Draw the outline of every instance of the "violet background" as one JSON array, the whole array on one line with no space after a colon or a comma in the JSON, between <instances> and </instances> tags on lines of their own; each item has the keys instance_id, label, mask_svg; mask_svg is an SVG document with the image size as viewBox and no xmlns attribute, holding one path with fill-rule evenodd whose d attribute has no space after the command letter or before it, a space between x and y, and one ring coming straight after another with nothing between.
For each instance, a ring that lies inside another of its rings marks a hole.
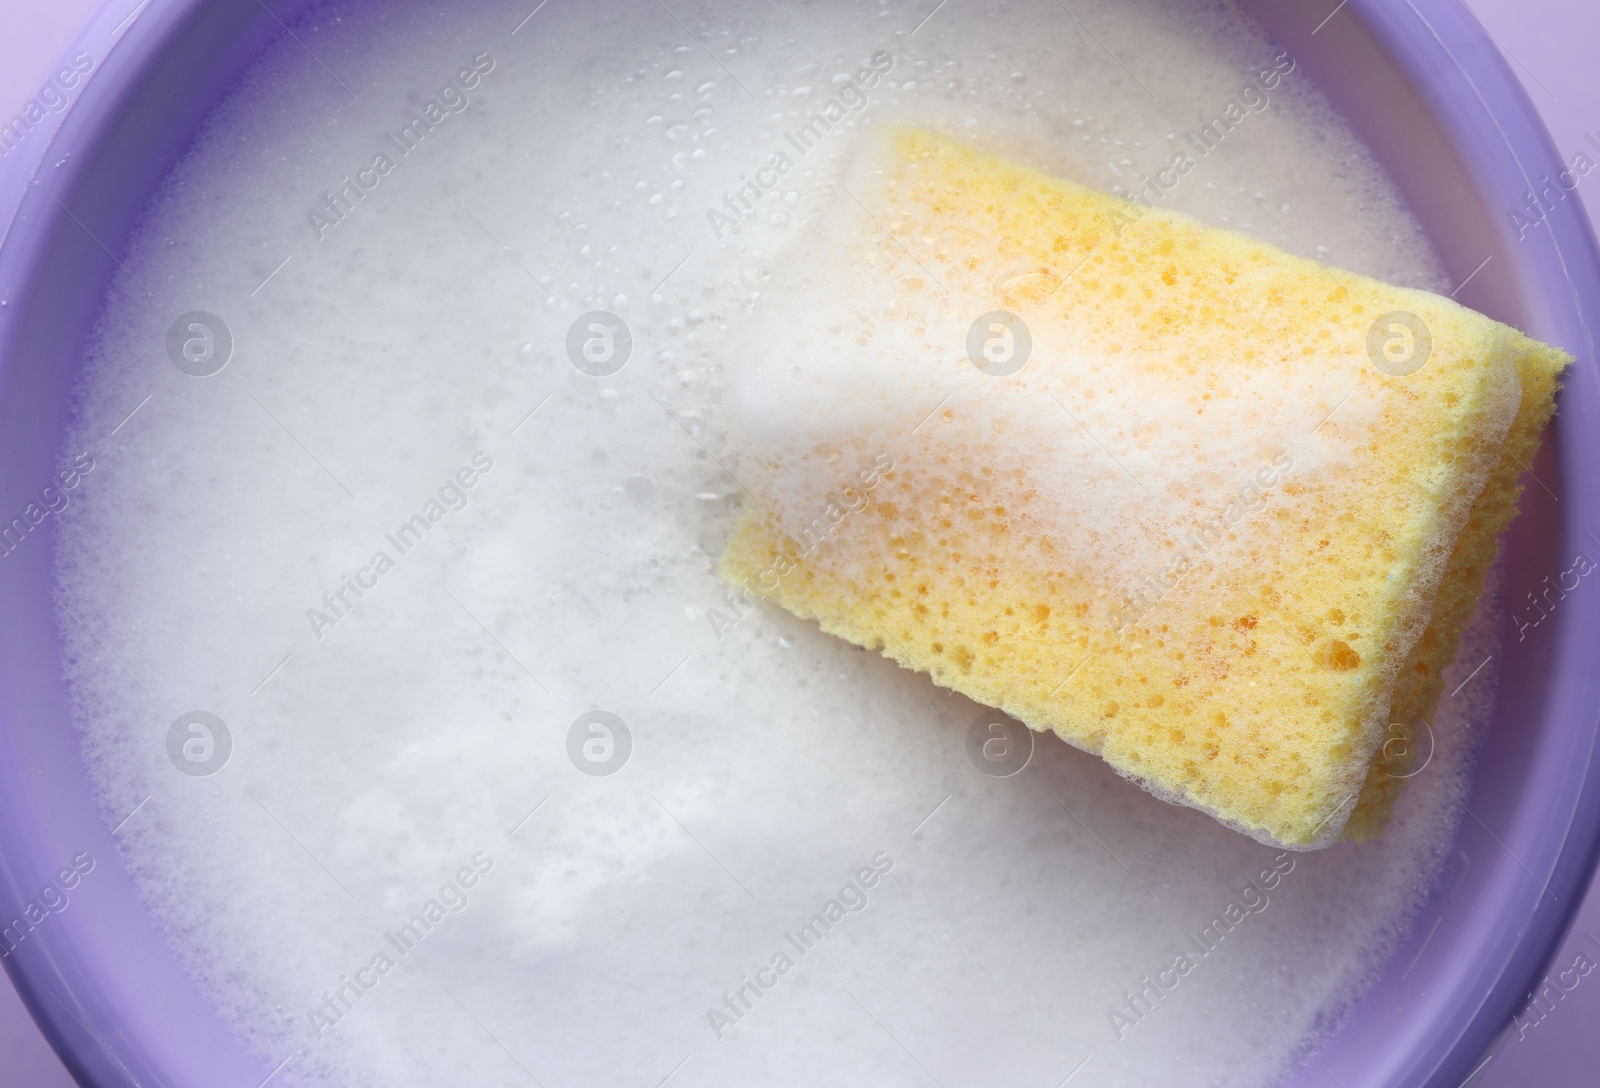
<instances>
[{"instance_id":1,"label":"violet background","mask_svg":"<svg viewBox=\"0 0 1600 1088\"><path fill-rule=\"evenodd\" d=\"M1466 4L1507 58L1553 138L1558 154L1568 163L1581 151L1600 162L1600 4L1593 0L1466 0ZM1569 932L1551 963L1550 1010L1532 1009L1486 1057L1468 1082L1474 1088L1562 1088L1600 1085L1600 970L1583 977L1569 971L1564 982L1573 988L1563 995L1555 976L1582 955L1600 965L1600 876L1598 872ZM0 117L9 117L34 93L58 53L63 50L99 0L0 0ZM70 1088L74 1083L34 1025L8 981L0 982L0 1088ZM1600 222L1600 173L1580 183L1575 196L1582 202L1592 229Z\"/></svg>"}]
</instances>

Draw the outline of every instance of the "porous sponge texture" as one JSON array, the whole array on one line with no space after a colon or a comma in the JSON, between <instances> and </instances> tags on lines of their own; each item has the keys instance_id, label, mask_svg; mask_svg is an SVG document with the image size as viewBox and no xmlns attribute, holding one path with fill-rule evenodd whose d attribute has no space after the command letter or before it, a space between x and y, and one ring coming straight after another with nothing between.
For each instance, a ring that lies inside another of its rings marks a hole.
<instances>
[{"instance_id":1,"label":"porous sponge texture","mask_svg":"<svg viewBox=\"0 0 1600 1088\"><path fill-rule=\"evenodd\" d=\"M1089 751L1164 798L1201 809L1261 840L1299 849L1327 845L1343 834L1380 748L1404 668L1406 698L1424 705L1481 588L1483 562L1515 504L1515 475L1502 482L1509 430L1536 444L1563 355L1542 353L1515 331L1443 298L1342 272L1170 211L1144 208L919 131L892 129L870 139L811 275L795 280L847 302L829 307L776 293L774 312L827 314L825 331L793 335L745 362L776 375L772 404L802 401L812 351L850 356L843 398L884 408L815 422L817 444L800 428L752 429L765 471L722 559L723 576L840 636ZM963 341L967 320L994 309L1022 317L1035 345L1026 367L1008 378L976 374ZM1398 377L1375 368L1367 340L1376 317L1400 311L1421 319L1431 337L1431 357L1416 373ZM841 511L806 488L843 450L876 451L894 465ZM1114 452L1114 406L1147 389L1164 437L1144 459ZM914 389L923 374L955 390L927 420L893 416L894 390ZM1448 565L1465 570L1430 643L1418 649ZM1247 482L1221 512L1209 504L1241 477ZM1546 392L1526 395L1525 376L1544 375ZM1372 815L1393 801L1370 789Z\"/></svg>"},{"instance_id":2,"label":"porous sponge texture","mask_svg":"<svg viewBox=\"0 0 1600 1088\"><path fill-rule=\"evenodd\" d=\"M1498 554L1500 537L1517 513L1524 471L1530 471L1545 428L1554 413L1561 372L1572 359L1567 353L1520 335L1511 346L1523 396L1500 457L1461 532L1436 596L1428 625L1406 659L1391 701L1389 737L1373 758L1357 806L1346 827L1345 838L1363 842L1381 834L1408 779L1419 771L1437 741L1431 724L1419 731L1417 722L1431 723L1443 691L1443 672L1456 657L1464 631L1483 592L1486 576Z\"/></svg>"}]
</instances>

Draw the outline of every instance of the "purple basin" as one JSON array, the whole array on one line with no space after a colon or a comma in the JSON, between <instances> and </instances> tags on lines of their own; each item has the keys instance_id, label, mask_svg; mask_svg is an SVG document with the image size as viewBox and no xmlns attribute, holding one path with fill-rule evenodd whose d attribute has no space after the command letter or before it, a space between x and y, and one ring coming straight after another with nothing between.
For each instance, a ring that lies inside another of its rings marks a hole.
<instances>
[{"instance_id":1,"label":"purple basin","mask_svg":"<svg viewBox=\"0 0 1600 1088\"><path fill-rule=\"evenodd\" d=\"M1600 260L1576 200L1561 200L1533 230L1514 230L1511 214L1564 167L1535 113L1487 35L1455 0L1254 0L1247 4L1333 97L1398 181L1439 248L1463 302L1575 353L1554 435L1541 455L1511 538L1511 601L1600 545L1600 482L1584 466L1600 461L1594 331L1600 323ZM1442 880L1379 977L1292 1081L1293 1085L1457 1086L1483 1057L1551 956L1591 874L1600 837L1600 595L1576 592L1524 640L1506 639L1499 699L1468 808ZM250 1055L200 995L154 927L118 854L116 828L98 812L65 705L51 580L49 520L0 563L0 957L34 1016L82 1084L260 1088L293 1080ZM93 69L64 91L71 103L25 132L4 133L0 161L0 525L23 513L54 474L71 375L133 222L210 107L253 56L309 4L302 0L171 0L110 0L67 54Z\"/></svg>"}]
</instances>

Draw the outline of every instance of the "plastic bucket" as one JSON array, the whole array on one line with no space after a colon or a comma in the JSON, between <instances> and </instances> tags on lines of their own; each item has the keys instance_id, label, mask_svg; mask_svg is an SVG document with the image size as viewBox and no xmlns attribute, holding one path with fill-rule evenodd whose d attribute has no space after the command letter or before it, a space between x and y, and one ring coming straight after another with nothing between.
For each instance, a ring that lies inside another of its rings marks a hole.
<instances>
[{"instance_id":1,"label":"plastic bucket","mask_svg":"<svg viewBox=\"0 0 1600 1088\"><path fill-rule=\"evenodd\" d=\"M1521 89L1485 33L1455 0L1254 0L1249 5L1340 106L1396 178L1438 246L1463 302L1575 352L1558 420L1509 541L1512 601L1566 565L1600 533L1600 481L1584 467L1600 461L1594 330L1600 323L1600 260L1576 199L1559 201L1533 230L1514 229L1511 213L1564 168ZM1293 1084L1456 1085L1470 1073L1542 971L1589 879L1600 838L1600 596L1576 593L1524 640L1505 640L1499 701L1446 875L1387 965ZM0 561L0 951L28 1006L79 1081L91 1085L242 1086L292 1082L294 1073L253 1057L209 1008L151 923L92 796L62 687L48 532ZM212 105L265 43L284 33L306 0L281 0L271 9L249 0L115 0L100 11L66 56L89 74L62 80L71 104L24 129L4 129L0 167L0 517L23 511L53 474L71 374L133 221Z\"/></svg>"}]
</instances>

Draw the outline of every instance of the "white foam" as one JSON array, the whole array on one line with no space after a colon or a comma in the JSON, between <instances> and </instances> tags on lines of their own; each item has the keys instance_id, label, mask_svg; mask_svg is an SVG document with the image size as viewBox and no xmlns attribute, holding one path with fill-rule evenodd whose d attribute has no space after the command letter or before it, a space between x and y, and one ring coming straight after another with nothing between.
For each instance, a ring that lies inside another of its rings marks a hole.
<instances>
[{"instance_id":1,"label":"white foam","mask_svg":"<svg viewBox=\"0 0 1600 1088\"><path fill-rule=\"evenodd\" d=\"M1031 350L1022 369L998 379L978 369L968 355L968 328L979 315L1004 309L1004 241L980 236L972 253L944 264L934 258L955 244L945 237L914 237L928 213L885 187L897 168L885 140L863 137L820 229L784 247L774 283L752 307L729 351L731 413L742 429L749 464L739 474L801 530L852 472L836 466L845 449L859 459L883 451L898 466L941 478L982 469L985 504L1026 513L1058 545L1053 562L1078 563L1111 586L1129 587L1170 566L1186 535L1200 534L1249 488L1254 509L1263 501L1256 477L1311 479L1328 462L1354 464L1372 439L1378 403L1351 374L1367 367L1365 356L1337 359L1324 348L1312 369L1262 359L1185 372L1197 345L1178 334L1131 357L1073 316L1073 286L1017 258L1017 275L1035 274L1065 295L1063 306L1027 303ZM1238 524L1235 552L1246 562L1272 521L1254 517ZM1337 407L1340 428L1318 427Z\"/></svg>"},{"instance_id":2,"label":"white foam","mask_svg":"<svg viewBox=\"0 0 1600 1088\"><path fill-rule=\"evenodd\" d=\"M922 122L1103 188L1166 164L1173 141L1221 108L1276 50L1224 8L1082 2L1021 10L947 4L911 37L926 11L872 4L742 12L549 3L511 37L526 10L464 3L439 16L358 10L300 30L353 99L292 41L275 46L200 136L124 259L141 283L116 281L83 377L69 452L89 448L97 465L60 518L60 598L90 632L64 621L73 698L110 827L151 796L118 837L176 952L284 1082L340 1084L525 1083L646 1083L877 1083L999 1083L1056 1083L1089 1055L1096 1083L1266 1084L1296 1055L1244 988L1303 1038L1355 991L1436 872L1455 817L1470 730L1492 688L1486 671L1440 714L1441 747L1381 843L1299 856L1266 910L1253 916L1119 1042L1107 1014L1274 855L1197 813L1162 804L1090 757L1045 739L1022 775L989 779L964 754L975 705L766 608L715 637L708 613L727 608L713 568L740 491L721 466L729 414L721 392L727 346L782 266L782 248L819 224L862 125ZM1169 198L1202 219L1291 244L1240 186L1330 262L1407 284L1440 287L1438 262L1379 170L1303 78L1293 76ZM479 53L495 60L463 112L451 116L318 241L308 211ZM895 65L852 115L719 239L706 216L881 49ZM306 616L480 450L494 461L465 499L318 640ZM433 930L320 1038L309 1015L479 851L494 864ZM853 911L718 1038L706 1016L879 855L893 862ZM602 380L576 374L563 349L568 325L594 308L624 315L635 343L627 369ZM224 316L238 348L215 378L185 376L164 358L167 325L192 308ZM235 737L231 762L212 778L179 775L165 754L168 725L195 708L221 715ZM580 774L566 754L569 725L598 707L629 723L632 759L609 778ZM1103 434L1137 433L1124 405L1106 405Z\"/></svg>"}]
</instances>

